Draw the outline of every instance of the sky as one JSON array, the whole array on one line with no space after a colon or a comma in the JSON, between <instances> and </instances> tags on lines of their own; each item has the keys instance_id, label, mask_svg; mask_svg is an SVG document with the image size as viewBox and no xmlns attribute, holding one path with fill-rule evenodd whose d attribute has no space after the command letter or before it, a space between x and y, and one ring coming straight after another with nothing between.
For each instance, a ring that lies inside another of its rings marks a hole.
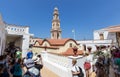
<instances>
[{"instance_id":1,"label":"sky","mask_svg":"<svg viewBox=\"0 0 120 77\"><path fill-rule=\"evenodd\" d=\"M93 39L93 34L94 30L97 30L108 27L109 26L119 25L120 23L120 0L0 0L0 12L2 15L4 21L9 24L13 24L25 26L29 26L30 28L30 33L34 34L35 37L44 38L50 38L50 32L52 25L52 20L54 8L57 7L59 11L60 24L62 31L62 38L74 38L74 34L72 32L73 28L75 31L75 39L78 40Z\"/></svg>"}]
</instances>

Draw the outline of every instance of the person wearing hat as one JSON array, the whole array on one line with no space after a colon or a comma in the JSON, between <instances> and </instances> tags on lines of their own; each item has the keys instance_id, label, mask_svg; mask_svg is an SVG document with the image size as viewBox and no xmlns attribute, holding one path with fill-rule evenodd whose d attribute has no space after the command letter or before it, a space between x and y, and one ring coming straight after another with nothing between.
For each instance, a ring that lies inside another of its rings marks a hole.
<instances>
[{"instance_id":1,"label":"person wearing hat","mask_svg":"<svg viewBox=\"0 0 120 77\"><path fill-rule=\"evenodd\" d=\"M32 59L33 58L33 54L32 49L29 49L26 56L27 56L28 59Z\"/></svg>"}]
</instances>

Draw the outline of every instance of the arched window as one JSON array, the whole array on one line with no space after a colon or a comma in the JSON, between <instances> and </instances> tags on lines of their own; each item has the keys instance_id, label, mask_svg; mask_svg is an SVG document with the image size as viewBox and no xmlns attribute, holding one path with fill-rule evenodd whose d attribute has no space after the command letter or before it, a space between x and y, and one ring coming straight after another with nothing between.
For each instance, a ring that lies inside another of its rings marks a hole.
<instances>
[{"instance_id":1,"label":"arched window","mask_svg":"<svg viewBox=\"0 0 120 77\"><path fill-rule=\"evenodd\" d=\"M54 26L56 24L53 24L53 28Z\"/></svg>"},{"instance_id":2,"label":"arched window","mask_svg":"<svg viewBox=\"0 0 120 77\"><path fill-rule=\"evenodd\" d=\"M59 38L59 33L57 33L57 38Z\"/></svg>"},{"instance_id":3,"label":"arched window","mask_svg":"<svg viewBox=\"0 0 120 77\"><path fill-rule=\"evenodd\" d=\"M47 46L46 42L45 45L46 46Z\"/></svg>"},{"instance_id":4,"label":"arched window","mask_svg":"<svg viewBox=\"0 0 120 77\"><path fill-rule=\"evenodd\" d=\"M53 32L52 37L54 37L54 33Z\"/></svg>"},{"instance_id":5,"label":"arched window","mask_svg":"<svg viewBox=\"0 0 120 77\"><path fill-rule=\"evenodd\" d=\"M87 45L83 44L83 48L86 52L86 46Z\"/></svg>"},{"instance_id":6,"label":"arched window","mask_svg":"<svg viewBox=\"0 0 120 77\"><path fill-rule=\"evenodd\" d=\"M58 26L59 26L58 22L57 25Z\"/></svg>"}]
</instances>

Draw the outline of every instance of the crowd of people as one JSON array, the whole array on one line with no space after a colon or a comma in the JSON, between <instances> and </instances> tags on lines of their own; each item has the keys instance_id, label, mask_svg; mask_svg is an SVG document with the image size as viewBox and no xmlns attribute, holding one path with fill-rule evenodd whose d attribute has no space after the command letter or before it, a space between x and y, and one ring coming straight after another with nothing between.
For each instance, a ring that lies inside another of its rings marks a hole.
<instances>
[{"instance_id":1,"label":"crowd of people","mask_svg":"<svg viewBox=\"0 0 120 77\"><path fill-rule=\"evenodd\" d=\"M88 57L85 62L84 65L84 69L81 71L81 69L77 68L80 66L76 65L77 64L77 60L74 60L73 58L72 63L73 64L72 71L73 77L85 77L83 76L85 75L80 75L81 72L82 74L84 73L82 72L83 70L85 70L86 77L109 77L110 72L110 68L114 70L113 71L112 73L114 74L114 77L120 77L120 48L118 48L114 46L110 47L105 47L95 52L98 54L93 53L95 54L92 60L90 59L89 54L91 53L88 53L84 56L87 57Z\"/></svg>"},{"instance_id":2,"label":"crowd of people","mask_svg":"<svg viewBox=\"0 0 120 77\"><path fill-rule=\"evenodd\" d=\"M41 77L40 72L40 71L42 68L43 67L42 58L40 54L36 55L36 58L33 59L33 52L30 50L29 49L26 55L26 57L22 58L22 52L20 48L15 46L14 43L10 43L8 47L7 49L6 47L4 54L0 56L0 77Z\"/></svg>"},{"instance_id":3,"label":"crowd of people","mask_svg":"<svg viewBox=\"0 0 120 77\"><path fill-rule=\"evenodd\" d=\"M42 58L40 54L36 54L36 57L35 55L33 59L33 54L32 50L28 50L27 55L26 53L26 57L22 58L22 52L20 48L15 46L14 43L10 43L7 49L5 49L4 55L1 55L0 58L0 77L12 77L10 76L15 77L41 77L40 71L42 68L43 67ZM77 60L75 59L72 60L72 65L73 65L71 70L72 72L73 77L85 77L83 76L90 77L109 77L110 71L110 67L112 68L114 72L113 72L115 77L120 77L120 48L118 48L114 46L110 47L109 47L101 49L97 51L96 50L97 54L95 56L96 57L96 61L94 63L94 58L93 56L93 60L90 59L90 53L85 54L86 60L84 64L84 68L86 76L85 74L84 76L83 69L80 69L82 68L76 65L77 64ZM24 69L25 67L26 71Z\"/></svg>"},{"instance_id":4,"label":"crowd of people","mask_svg":"<svg viewBox=\"0 0 120 77\"><path fill-rule=\"evenodd\" d=\"M115 77L120 77L120 48L118 48L114 47L112 51L111 49L111 52L112 56L111 54L112 67L114 70Z\"/></svg>"}]
</instances>

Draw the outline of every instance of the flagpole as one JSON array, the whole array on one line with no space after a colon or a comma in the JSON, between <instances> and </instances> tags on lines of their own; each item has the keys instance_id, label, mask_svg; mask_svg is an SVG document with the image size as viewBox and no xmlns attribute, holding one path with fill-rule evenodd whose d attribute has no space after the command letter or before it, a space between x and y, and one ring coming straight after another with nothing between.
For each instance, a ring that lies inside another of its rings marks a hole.
<instances>
[{"instance_id":1,"label":"flagpole","mask_svg":"<svg viewBox=\"0 0 120 77\"><path fill-rule=\"evenodd\" d=\"M75 39L75 30L74 32L74 41Z\"/></svg>"},{"instance_id":2,"label":"flagpole","mask_svg":"<svg viewBox=\"0 0 120 77\"><path fill-rule=\"evenodd\" d=\"M75 30L74 29L72 30L74 39L75 41Z\"/></svg>"}]
</instances>

